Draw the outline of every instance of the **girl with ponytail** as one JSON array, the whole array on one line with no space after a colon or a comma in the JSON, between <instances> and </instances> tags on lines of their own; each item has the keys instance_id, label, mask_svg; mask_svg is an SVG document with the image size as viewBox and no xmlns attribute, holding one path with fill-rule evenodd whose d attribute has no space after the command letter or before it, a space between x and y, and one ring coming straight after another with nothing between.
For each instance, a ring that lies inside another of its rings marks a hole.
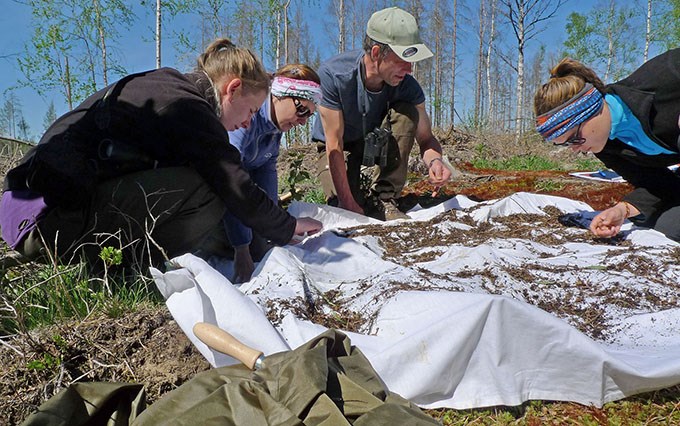
<instances>
[{"instance_id":1,"label":"girl with ponytail","mask_svg":"<svg viewBox=\"0 0 680 426\"><path fill-rule=\"evenodd\" d=\"M322 225L314 219L292 217L255 184L242 166L239 151L229 143L228 132L247 126L268 95L270 78L253 53L224 39L217 39L199 56L195 71L186 74L169 67L132 74L90 96L75 109L59 118L45 133L36 147L6 176L4 193L0 202L0 224L3 239L14 249L29 259L44 260L54 256L67 263L82 256L98 270L104 270L99 256L102 247L113 246L123 250L123 266L145 267L151 265L162 268L167 260L188 252L205 257L221 252L228 243L222 222L226 210L271 243L282 245L292 242L293 236L317 232Z\"/></svg>"},{"instance_id":2,"label":"girl with ponytail","mask_svg":"<svg viewBox=\"0 0 680 426\"><path fill-rule=\"evenodd\" d=\"M536 129L545 139L556 145L569 147L573 152L592 153L636 188L616 204L595 216L589 228L598 237L612 237L618 234L624 221L628 219L640 226L652 228L676 241L680 241L680 176L667 168L680 162L679 129L680 105L680 49L674 49L652 59L623 80L606 85L598 78L594 71L577 61L567 58L552 69L550 79L538 89L534 99L534 111L536 115Z\"/></svg>"}]
</instances>

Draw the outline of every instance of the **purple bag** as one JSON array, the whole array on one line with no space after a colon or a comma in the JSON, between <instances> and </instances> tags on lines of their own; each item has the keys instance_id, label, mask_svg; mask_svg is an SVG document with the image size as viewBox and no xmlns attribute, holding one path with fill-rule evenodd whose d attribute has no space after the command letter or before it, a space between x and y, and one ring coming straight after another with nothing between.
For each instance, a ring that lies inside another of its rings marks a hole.
<instances>
[{"instance_id":1,"label":"purple bag","mask_svg":"<svg viewBox=\"0 0 680 426\"><path fill-rule=\"evenodd\" d=\"M15 249L24 236L36 227L39 219L47 213L48 208L42 196L29 190L11 190L3 193L0 203L0 225L2 237L12 249Z\"/></svg>"}]
</instances>

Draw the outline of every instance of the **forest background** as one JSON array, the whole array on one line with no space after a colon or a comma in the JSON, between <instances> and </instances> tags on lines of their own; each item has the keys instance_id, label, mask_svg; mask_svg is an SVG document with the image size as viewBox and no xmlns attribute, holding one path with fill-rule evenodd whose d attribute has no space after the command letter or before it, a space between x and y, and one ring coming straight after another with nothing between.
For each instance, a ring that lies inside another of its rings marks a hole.
<instances>
[{"instance_id":1,"label":"forest background","mask_svg":"<svg viewBox=\"0 0 680 426\"><path fill-rule=\"evenodd\" d=\"M396 4L414 15L420 24L422 39L436 55L415 65L414 74L425 90L428 109L435 127L463 126L472 129L515 134L516 139L533 129L532 98L536 88L549 77L549 68L566 55L583 61L596 70L605 82L616 81L658 53L680 45L680 0L409 0L403 1L353 0L1 0L6 8L0 22L0 115L0 136L35 142L56 117L72 109L87 96L127 74L160 66L170 66L185 72L193 68L197 56L213 38L225 36L257 53L270 71L289 62L304 62L316 68L322 61L339 52L360 48L367 20L374 11ZM309 137L308 127L291 136L303 142Z\"/></svg>"}]
</instances>

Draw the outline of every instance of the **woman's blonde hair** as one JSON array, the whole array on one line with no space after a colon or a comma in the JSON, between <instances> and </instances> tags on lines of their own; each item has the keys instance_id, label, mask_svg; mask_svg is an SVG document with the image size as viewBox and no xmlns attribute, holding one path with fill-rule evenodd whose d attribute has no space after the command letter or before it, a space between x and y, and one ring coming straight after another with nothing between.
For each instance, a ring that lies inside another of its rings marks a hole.
<instances>
[{"instance_id":1,"label":"woman's blonde hair","mask_svg":"<svg viewBox=\"0 0 680 426\"><path fill-rule=\"evenodd\" d=\"M205 72L211 81L215 84L221 81L224 77L239 78L242 82L245 91L251 91L268 90L270 83L270 77L258 59L249 49L237 47L228 39L223 38L214 40L197 59L197 70ZM216 91L219 99L219 91L216 87Z\"/></svg>"},{"instance_id":2,"label":"woman's blonde hair","mask_svg":"<svg viewBox=\"0 0 680 426\"><path fill-rule=\"evenodd\" d=\"M578 61L568 58L563 58L560 63L551 70L551 75L550 80L539 88L534 97L534 113L538 116L547 112L563 104L582 90L586 83L590 83L599 91L603 94L606 93L606 87L594 71Z\"/></svg>"},{"instance_id":3,"label":"woman's blonde hair","mask_svg":"<svg viewBox=\"0 0 680 426\"><path fill-rule=\"evenodd\" d=\"M304 64L287 64L278 69L274 74L274 76L278 76L300 80L312 81L320 85L320 79L317 73L310 67Z\"/></svg>"}]
</instances>

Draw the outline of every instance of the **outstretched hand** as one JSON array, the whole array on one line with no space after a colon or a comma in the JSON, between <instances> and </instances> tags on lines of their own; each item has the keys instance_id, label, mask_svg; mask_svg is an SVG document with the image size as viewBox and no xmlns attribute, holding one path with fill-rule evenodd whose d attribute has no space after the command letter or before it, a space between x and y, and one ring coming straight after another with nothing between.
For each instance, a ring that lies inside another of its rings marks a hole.
<instances>
[{"instance_id":1,"label":"outstretched hand","mask_svg":"<svg viewBox=\"0 0 680 426\"><path fill-rule=\"evenodd\" d=\"M431 161L429 169L429 174L428 178L430 183L431 183L437 187L441 187L449 180L451 176L451 172L440 157L437 157Z\"/></svg>"},{"instance_id":2,"label":"outstretched hand","mask_svg":"<svg viewBox=\"0 0 680 426\"><path fill-rule=\"evenodd\" d=\"M593 218L590 227L590 231L597 236L607 238L613 237L619 233L623 223L627 217L627 213L630 213L630 207L627 207L626 203L622 202L603 211Z\"/></svg>"},{"instance_id":3,"label":"outstretched hand","mask_svg":"<svg viewBox=\"0 0 680 426\"><path fill-rule=\"evenodd\" d=\"M301 237L302 237L314 234L318 232L322 229L323 225L320 221L307 217L297 218L297 220L293 239L291 239L290 244L295 244L301 241Z\"/></svg>"}]
</instances>

